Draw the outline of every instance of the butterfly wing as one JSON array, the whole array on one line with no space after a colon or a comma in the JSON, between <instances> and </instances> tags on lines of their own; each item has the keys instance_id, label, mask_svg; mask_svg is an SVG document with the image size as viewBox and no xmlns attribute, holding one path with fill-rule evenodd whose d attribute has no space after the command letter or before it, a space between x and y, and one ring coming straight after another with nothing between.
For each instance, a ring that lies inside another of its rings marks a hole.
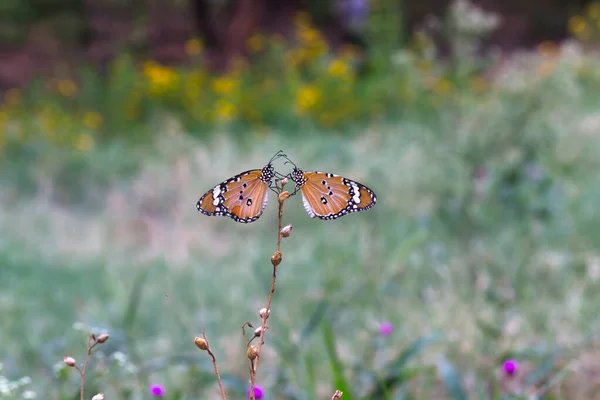
<instances>
[{"instance_id":1,"label":"butterfly wing","mask_svg":"<svg viewBox=\"0 0 600 400\"><path fill-rule=\"evenodd\" d=\"M264 173L266 169L262 168L243 172L223 182L205 193L197 203L197 209L205 215L212 216L226 216L231 218L240 223L248 223L256 221L261 215L268 202L268 190L271 177Z\"/></svg>"},{"instance_id":2,"label":"butterfly wing","mask_svg":"<svg viewBox=\"0 0 600 400\"><path fill-rule=\"evenodd\" d=\"M296 186L300 188L302 194L304 206L307 212L312 218L317 217L321 219L330 220L336 219L350 213L364 211L369 209L375 205L376 201L376 195L371 189L357 182L338 175L316 171L305 171L296 170L293 175Z\"/></svg>"}]
</instances>

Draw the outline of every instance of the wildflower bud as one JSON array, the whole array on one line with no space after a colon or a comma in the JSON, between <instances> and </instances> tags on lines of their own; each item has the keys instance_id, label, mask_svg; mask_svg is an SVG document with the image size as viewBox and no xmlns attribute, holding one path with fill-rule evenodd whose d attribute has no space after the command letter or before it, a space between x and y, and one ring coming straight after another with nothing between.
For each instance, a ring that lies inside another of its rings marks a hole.
<instances>
[{"instance_id":1,"label":"wildflower bud","mask_svg":"<svg viewBox=\"0 0 600 400\"><path fill-rule=\"evenodd\" d=\"M206 340L202 338L198 337L195 337L194 342L197 347L202 350L206 351L208 348L208 344Z\"/></svg>"},{"instance_id":2,"label":"wildflower bud","mask_svg":"<svg viewBox=\"0 0 600 400\"><path fill-rule=\"evenodd\" d=\"M283 178L280 182L282 187L286 185L288 182L288 178L287 177Z\"/></svg>"},{"instance_id":3,"label":"wildflower bud","mask_svg":"<svg viewBox=\"0 0 600 400\"><path fill-rule=\"evenodd\" d=\"M292 230L292 225L290 224L288 225L287 225L283 228L282 228L280 232L283 238L288 237L289 237Z\"/></svg>"},{"instance_id":4,"label":"wildflower bud","mask_svg":"<svg viewBox=\"0 0 600 400\"><path fill-rule=\"evenodd\" d=\"M255 360L258 355L258 351L257 346L252 345L252 346L249 347L247 351L247 357L251 360Z\"/></svg>"},{"instance_id":5,"label":"wildflower bud","mask_svg":"<svg viewBox=\"0 0 600 400\"><path fill-rule=\"evenodd\" d=\"M280 203L283 203L286 199L290 197L290 196L289 192L285 191L284 191L280 193L278 197Z\"/></svg>"},{"instance_id":6,"label":"wildflower bud","mask_svg":"<svg viewBox=\"0 0 600 400\"><path fill-rule=\"evenodd\" d=\"M259 312L259 317L260 315L261 319L265 319L265 315L266 313L266 318L268 318L270 314L270 310L265 309L267 308L262 308Z\"/></svg>"},{"instance_id":7,"label":"wildflower bud","mask_svg":"<svg viewBox=\"0 0 600 400\"><path fill-rule=\"evenodd\" d=\"M63 360L66 365L70 367L74 367L76 366L76 362L74 358L69 356L65 356Z\"/></svg>"},{"instance_id":8,"label":"wildflower bud","mask_svg":"<svg viewBox=\"0 0 600 400\"><path fill-rule=\"evenodd\" d=\"M275 267L281 263L282 259L282 254L278 251L276 251L271 258L272 265Z\"/></svg>"},{"instance_id":9,"label":"wildflower bud","mask_svg":"<svg viewBox=\"0 0 600 400\"><path fill-rule=\"evenodd\" d=\"M99 343L103 343L107 341L109 337L109 334L108 334L104 333L106 334L102 334L97 338L97 342Z\"/></svg>"},{"instance_id":10,"label":"wildflower bud","mask_svg":"<svg viewBox=\"0 0 600 400\"><path fill-rule=\"evenodd\" d=\"M90 337L92 341L96 341L96 336L93 332L91 335L90 333Z\"/></svg>"},{"instance_id":11,"label":"wildflower bud","mask_svg":"<svg viewBox=\"0 0 600 400\"><path fill-rule=\"evenodd\" d=\"M254 337L260 337L262 329L262 327L259 327L255 329L254 333ZM266 326L265 329L266 331Z\"/></svg>"},{"instance_id":12,"label":"wildflower bud","mask_svg":"<svg viewBox=\"0 0 600 400\"><path fill-rule=\"evenodd\" d=\"M91 400L104 400L104 397L103 393L99 393L97 394L91 398L93 399Z\"/></svg>"}]
</instances>

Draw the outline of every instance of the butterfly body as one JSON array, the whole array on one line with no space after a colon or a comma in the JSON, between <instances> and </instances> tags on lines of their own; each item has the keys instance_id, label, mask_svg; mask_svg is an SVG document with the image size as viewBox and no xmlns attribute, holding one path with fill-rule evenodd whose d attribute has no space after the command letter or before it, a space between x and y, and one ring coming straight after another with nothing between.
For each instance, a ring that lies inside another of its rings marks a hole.
<instances>
[{"instance_id":1,"label":"butterfly body","mask_svg":"<svg viewBox=\"0 0 600 400\"><path fill-rule=\"evenodd\" d=\"M231 218L240 223L248 223L256 221L262 214L268 202L268 191L272 184L272 180L275 175L275 171L271 163L260 169L254 169L242 172L229 179L224 181L205 193L196 204L197 210L208 216L226 216Z\"/></svg>"},{"instance_id":2,"label":"butterfly body","mask_svg":"<svg viewBox=\"0 0 600 400\"><path fill-rule=\"evenodd\" d=\"M318 218L326 220L334 220L350 213L364 211L373 207L376 203L376 196L374 192L364 185L350 179L334 174L318 171L304 171L295 167L290 178L295 182L296 189L301 191L305 209L311 218Z\"/></svg>"}]
</instances>

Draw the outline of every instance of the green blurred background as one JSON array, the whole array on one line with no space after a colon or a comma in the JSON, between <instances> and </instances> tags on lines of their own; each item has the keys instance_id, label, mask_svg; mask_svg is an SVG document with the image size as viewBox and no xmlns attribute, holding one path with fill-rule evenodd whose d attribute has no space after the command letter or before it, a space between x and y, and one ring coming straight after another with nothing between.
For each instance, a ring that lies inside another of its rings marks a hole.
<instances>
[{"instance_id":1,"label":"green blurred background","mask_svg":"<svg viewBox=\"0 0 600 400\"><path fill-rule=\"evenodd\" d=\"M310 220L298 195L286 202L284 223L295 226L290 237L283 240L283 253L257 382L265 399L329 399L336 388L344 391L343 399L600 399L600 312L600 56L600 3L539 0L529 2L356 0L316 1L233 0L159 1L133 0L2 0L0 8L0 398L79 399L79 376L61 362L66 354L83 361L88 333L108 332L112 337L93 353L86 380L86 399L101 391L110 399L150 399L149 385L161 385L166 399L220 398L210 358L194 346L193 337L207 332L230 399L245 399L248 385L247 360L240 327L246 320L259 325L258 312L267 302L277 227L275 196L259 221L246 225L199 214L194 205L200 196L217 183L244 170L261 167L281 148L300 168L337 173L366 184L378 194L375 208L334 221ZM275 164L283 174L291 171L282 162Z\"/></svg>"}]
</instances>

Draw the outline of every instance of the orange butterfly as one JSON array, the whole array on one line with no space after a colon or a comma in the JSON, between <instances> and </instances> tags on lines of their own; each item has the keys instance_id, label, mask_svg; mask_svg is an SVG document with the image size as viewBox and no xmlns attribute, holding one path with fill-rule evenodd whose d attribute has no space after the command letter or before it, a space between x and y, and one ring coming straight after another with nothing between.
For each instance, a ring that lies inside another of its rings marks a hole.
<instances>
[{"instance_id":1,"label":"orange butterfly","mask_svg":"<svg viewBox=\"0 0 600 400\"><path fill-rule=\"evenodd\" d=\"M294 165L294 169L291 175L292 180L295 182L296 189L301 191L305 209L311 218L317 217L326 220L334 220L350 213L364 211L373 207L376 203L376 196L374 192L363 184L357 182L341 176L329 173L316 171L303 171Z\"/></svg>"},{"instance_id":2,"label":"orange butterfly","mask_svg":"<svg viewBox=\"0 0 600 400\"><path fill-rule=\"evenodd\" d=\"M272 179L277 175L272 164L275 159L279 157L285 157L281 150L261 169L254 169L243 172L228 179L209 190L200 198L196 205L198 211L208 216L227 216L240 223L250 223L256 221L261 215L268 202L268 189L272 189Z\"/></svg>"}]
</instances>

